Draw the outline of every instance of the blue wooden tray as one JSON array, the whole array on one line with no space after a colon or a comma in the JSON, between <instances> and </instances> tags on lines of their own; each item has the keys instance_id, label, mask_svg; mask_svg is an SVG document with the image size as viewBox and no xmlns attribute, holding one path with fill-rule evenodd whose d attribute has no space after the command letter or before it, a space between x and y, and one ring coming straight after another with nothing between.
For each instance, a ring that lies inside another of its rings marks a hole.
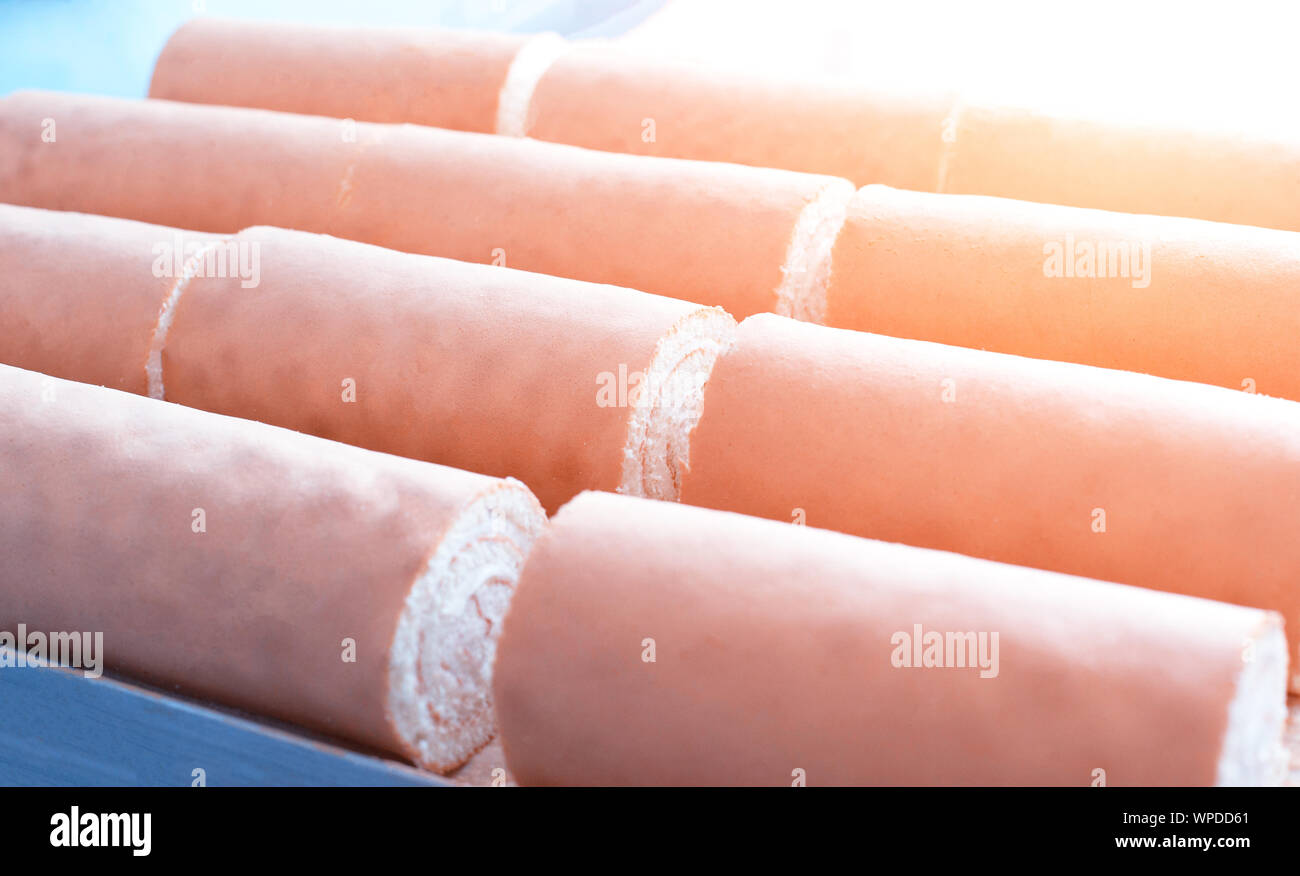
<instances>
[{"instance_id":1,"label":"blue wooden tray","mask_svg":"<svg viewBox=\"0 0 1300 876\"><path fill-rule=\"evenodd\" d=\"M207 786L293 785L298 786L444 786L448 783L434 775L385 758L351 750L299 730L203 705L116 678L87 678L81 671L44 666L0 668L0 785L111 786L185 786L194 784L200 769Z\"/></svg>"}]
</instances>

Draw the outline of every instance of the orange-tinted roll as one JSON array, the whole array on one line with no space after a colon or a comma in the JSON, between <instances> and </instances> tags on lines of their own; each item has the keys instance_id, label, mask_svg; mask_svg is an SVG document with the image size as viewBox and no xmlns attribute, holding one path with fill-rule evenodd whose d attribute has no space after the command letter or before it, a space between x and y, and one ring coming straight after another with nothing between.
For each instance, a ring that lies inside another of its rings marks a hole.
<instances>
[{"instance_id":1,"label":"orange-tinted roll","mask_svg":"<svg viewBox=\"0 0 1300 876\"><path fill-rule=\"evenodd\" d=\"M524 557L546 520L534 497L518 484L354 448L266 426L0 365L0 465L5 484L0 513L0 626L12 646L20 624L30 633L102 633L102 666L202 697L301 724L410 758L439 771L455 767L488 742L495 728L489 679L497 634Z\"/></svg>"},{"instance_id":2,"label":"orange-tinted roll","mask_svg":"<svg viewBox=\"0 0 1300 876\"><path fill-rule=\"evenodd\" d=\"M1274 610L1284 615L1290 631L1300 630L1300 543L1294 528L1300 516L1300 403L1179 381L822 327L760 315L739 326L734 350L717 360L691 442L691 466L680 489L682 501L986 558Z\"/></svg>"},{"instance_id":3,"label":"orange-tinted roll","mask_svg":"<svg viewBox=\"0 0 1300 876\"><path fill-rule=\"evenodd\" d=\"M877 182L910 189L933 190L945 146L942 137L943 123L954 102L950 95L889 93L827 83L790 82L786 79L719 70L702 71L684 63L633 53L620 46L576 45L549 66L533 93L527 133L539 139L625 153L730 162L842 176L861 184Z\"/></svg>"},{"instance_id":4,"label":"orange-tinted roll","mask_svg":"<svg viewBox=\"0 0 1300 876\"><path fill-rule=\"evenodd\" d=\"M525 140L412 126L371 125L257 110L26 92L0 99L0 201L97 213L222 233L260 224L326 233L396 249L625 286L725 308L737 317L771 310L799 315L805 301L823 297L831 247L853 193L847 180L733 165L640 158Z\"/></svg>"},{"instance_id":5,"label":"orange-tinted roll","mask_svg":"<svg viewBox=\"0 0 1300 876\"><path fill-rule=\"evenodd\" d=\"M1044 113L992 105L960 107L953 119L951 152L944 168L943 192L981 194L1109 210L1179 216L1300 231L1300 141L1246 134L1239 130L1214 132L1171 126L1124 124L1085 118L1059 117Z\"/></svg>"},{"instance_id":6,"label":"orange-tinted roll","mask_svg":"<svg viewBox=\"0 0 1300 876\"><path fill-rule=\"evenodd\" d=\"M558 512L525 565L498 647L494 686L508 768L521 784L638 785L1187 785L1280 783L1284 767L1286 646L1276 614L712 511L602 494L583 494Z\"/></svg>"},{"instance_id":7,"label":"orange-tinted roll","mask_svg":"<svg viewBox=\"0 0 1300 876\"><path fill-rule=\"evenodd\" d=\"M835 326L1030 356L1123 369L1300 399L1300 234L1203 221L1096 211L985 197L924 194L869 185L856 195L835 248L826 323Z\"/></svg>"},{"instance_id":8,"label":"orange-tinted roll","mask_svg":"<svg viewBox=\"0 0 1300 876\"><path fill-rule=\"evenodd\" d=\"M260 281L253 289L238 275L194 277L175 304L166 338L159 341L161 368L154 396L212 411L256 419L357 445L484 473L519 478L552 510L584 488L615 490L640 462L634 458L659 421L690 413L690 390L697 398L712 363L734 331L734 322L720 311L626 289L397 252L312 234L261 227L240 232L223 245L248 262L258 253ZM675 397L672 377L699 372L698 384L684 386L689 395Z\"/></svg>"},{"instance_id":9,"label":"orange-tinted roll","mask_svg":"<svg viewBox=\"0 0 1300 876\"><path fill-rule=\"evenodd\" d=\"M514 57L529 38L525 35L399 28L347 28L306 24L197 18L185 23L170 37L155 66L150 97L198 103L236 105L379 122L405 122L493 134L499 97Z\"/></svg>"},{"instance_id":10,"label":"orange-tinted roll","mask_svg":"<svg viewBox=\"0 0 1300 876\"><path fill-rule=\"evenodd\" d=\"M728 162L811 172L925 190L933 189L944 146L939 133L954 100L951 95L908 95L757 79L745 73L705 72L612 44L569 44L551 35L528 38L471 32L319 27L314 25L196 19L184 24L170 39L155 66L150 96L169 100L253 107L377 122L405 122L537 138L615 152Z\"/></svg>"},{"instance_id":11,"label":"orange-tinted roll","mask_svg":"<svg viewBox=\"0 0 1300 876\"><path fill-rule=\"evenodd\" d=\"M979 194L1117 211L1171 215L1300 231L1300 140L1249 136L1240 132L1212 133L1175 127L1058 117L1031 110L972 104L940 94L893 93L826 82L777 82L759 75L703 70L618 49L583 47L560 56L538 81L529 113L528 135L551 141L624 152L743 163L841 175L860 185L877 183L922 191Z\"/></svg>"},{"instance_id":12,"label":"orange-tinted roll","mask_svg":"<svg viewBox=\"0 0 1300 876\"><path fill-rule=\"evenodd\" d=\"M0 362L52 375L139 393L147 392L146 363L163 301L178 280L187 245L200 246L212 237L119 219L0 205Z\"/></svg>"},{"instance_id":13,"label":"orange-tinted roll","mask_svg":"<svg viewBox=\"0 0 1300 876\"><path fill-rule=\"evenodd\" d=\"M621 490L674 499L682 471L689 464L688 441L714 360L731 343L735 322L723 311L632 290L405 253L303 232L255 226L228 238L205 237L119 219L0 205L0 288L7 331L0 338L0 361L88 382L106 382L187 406L253 419L372 449L525 481L551 510L584 489Z\"/></svg>"},{"instance_id":14,"label":"orange-tinted roll","mask_svg":"<svg viewBox=\"0 0 1300 876\"><path fill-rule=\"evenodd\" d=\"M847 85L811 78L792 82L749 70L732 71L663 58L641 46L572 43L550 37L525 44L510 64L497 109L496 132L620 152L740 163L843 176L860 185L879 183L917 190L991 195L1058 204L1300 230L1300 141L1159 125L1056 116L1037 110L970 101L942 92L916 93ZM152 96L282 109L375 121L427 121L421 97L428 87L423 75L392 76L378 47L394 41L389 31L356 29L349 32L364 51L347 46L342 35L300 25L279 26L271 40L265 25L248 22L194 22L180 29L164 51L155 73ZM476 69L471 93L488 95L501 74L504 50L483 35L437 31L409 39L448 54L463 52L464 62L448 66L453 82ZM381 101L340 80L331 63L350 64L345 74L394 95Z\"/></svg>"}]
</instances>

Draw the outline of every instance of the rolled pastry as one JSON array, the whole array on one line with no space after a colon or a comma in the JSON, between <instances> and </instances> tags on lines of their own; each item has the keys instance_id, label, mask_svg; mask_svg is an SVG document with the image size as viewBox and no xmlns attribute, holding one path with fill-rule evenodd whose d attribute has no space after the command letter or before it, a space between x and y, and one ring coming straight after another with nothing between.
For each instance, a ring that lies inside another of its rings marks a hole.
<instances>
[{"instance_id":1,"label":"rolled pastry","mask_svg":"<svg viewBox=\"0 0 1300 876\"><path fill-rule=\"evenodd\" d=\"M254 289L232 274L196 277L174 303L166 336L158 341L162 362L154 396L207 410L252 418L369 448L525 481L551 510L584 489L616 489L625 482L654 496L671 489L679 467L689 463L686 438L698 417L705 383L718 354L729 345L735 324L724 312L632 290L402 253L318 235L260 227L241 232L222 244L239 253L260 252L260 284Z\"/></svg>"},{"instance_id":2,"label":"rolled pastry","mask_svg":"<svg viewBox=\"0 0 1300 876\"><path fill-rule=\"evenodd\" d=\"M146 365L161 306L179 280L189 253L214 239L210 236L118 219L0 205L0 362L56 376L138 393L147 392Z\"/></svg>"},{"instance_id":3,"label":"rolled pastry","mask_svg":"<svg viewBox=\"0 0 1300 876\"><path fill-rule=\"evenodd\" d=\"M401 250L619 285L724 308L737 317L770 310L801 316L808 301L824 301L830 251L854 189L847 180L735 165L639 158L526 140L411 126L373 125L247 109L25 92L0 99L0 199L15 204L91 212L224 234L259 224L325 233Z\"/></svg>"},{"instance_id":4,"label":"rolled pastry","mask_svg":"<svg viewBox=\"0 0 1300 876\"><path fill-rule=\"evenodd\" d=\"M923 191L979 194L1118 211L1155 214L1300 230L1300 141L1171 125L1063 116L933 91L922 93L785 77L664 58L644 45L572 43L549 36L520 48L502 89L496 132L619 152L739 163L843 176L860 185L877 183ZM326 114L363 120L425 122L421 96L430 88L424 75L390 76L385 59L403 43L441 47L442 53L463 52L464 62L447 75L454 79L477 67L471 93L486 95L501 75L503 45L482 34L431 32L403 38L385 30L329 31L289 24L272 31L258 23L195 21L178 30L162 54L153 81L151 96ZM347 73L396 96L381 100L339 82L331 62L352 64Z\"/></svg>"},{"instance_id":5,"label":"rolled pastry","mask_svg":"<svg viewBox=\"0 0 1300 876\"><path fill-rule=\"evenodd\" d=\"M1286 646L1276 614L713 511L587 492L561 509L527 561L498 646L494 685L507 763L521 785L1147 785L1280 784L1284 767Z\"/></svg>"},{"instance_id":6,"label":"rolled pastry","mask_svg":"<svg viewBox=\"0 0 1300 876\"><path fill-rule=\"evenodd\" d=\"M89 382L103 382L205 410L253 419L372 449L525 481L552 510L583 489L623 489L660 498L675 498L712 364L732 340L734 321L723 311L627 289L397 252L320 235L257 226L227 238L206 237L119 219L0 205L0 264L13 264L0 278L7 332L0 340L0 361ZM77 272L93 256L94 274Z\"/></svg>"},{"instance_id":7,"label":"rolled pastry","mask_svg":"<svg viewBox=\"0 0 1300 876\"><path fill-rule=\"evenodd\" d=\"M760 314L739 325L734 348L716 361L705 395L702 415L690 439L691 466L682 480L681 501L984 558L1274 610L1282 614L1291 630L1300 629L1300 543L1294 528L1300 513L1300 404L1199 384L822 327Z\"/></svg>"},{"instance_id":8,"label":"rolled pastry","mask_svg":"<svg viewBox=\"0 0 1300 876\"><path fill-rule=\"evenodd\" d=\"M6 488L0 519L0 630L101 632L107 667L225 704L291 721L400 755L437 771L455 767L488 742L495 730L489 678L496 638L523 559L546 519L535 499L522 485L351 447L266 426L0 365L0 467Z\"/></svg>"},{"instance_id":9,"label":"rolled pastry","mask_svg":"<svg viewBox=\"0 0 1300 876\"><path fill-rule=\"evenodd\" d=\"M829 325L1016 354L1116 368L1300 399L1300 371L1295 340L1300 336L1300 234L1195 220L1086 210L987 197L923 194L869 185L856 195L834 251L826 321Z\"/></svg>"},{"instance_id":10,"label":"rolled pastry","mask_svg":"<svg viewBox=\"0 0 1300 876\"><path fill-rule=\"evenodd\" d=\"M515 57L530 38L524 35L448 30L337 27L296 23L195 18L185 23L170 37L156 63L150 90L152 98L210 104L243 106L377 122L410 123L485 133L495 132L499 97Z\"/></svg>"},{"instance_id":11,"label":"rolled pastry","mask_svg":"<svg viewBox=\"0 0 1300 876\"><path fill-rule=\"evenodd\" d=\"M932 190L945 146L941 132L954 98L941 94L912 94L865 89L828 82L814 84L727 70L701 70L682 62L631 52L619 44L575 44L549 66L534 90L527 135L543 140L631 154L720 161L835 175L859 182L887 183L902 188Z\"/></svg>"},{"instance_id":12,"label":"rolled pastry","mask_svg":"<svg viewBox=\"0 0 1300 876\"><path fill-rule=\"evenodd\" d=\"M1172 125L1117 123L1101 119L1053 114L1021 108L988 104L957 107L950 125L952 144L944 169L944 192L991 195L1107 210L1168 215L1300 231L1300 141L1246 133L1240 130L1214 131Z\"/></svg>"},{"instance_id":13,"label":"rolled pastry","mask_svg":"<svg viewBox=\"0 0 1300 876\"><path fill-rule=\"evenodd\" d=\"M567 42L545 34L525 43L519 37L461 31L348 28L199 18L187 22L171 36L155 67L149 96L168 100L252 107L377 122L406 122L535 138L615 152L718 161L819 173L916 189L932 189L944 146L939 133L954 99L949 95L908 95L823 85L815 87L721 70L704 72L617 44ZM484 126L492 106L497 109L496 126ZM472 99L475 113L453 113Z\"/></svg>"}]
</instances>

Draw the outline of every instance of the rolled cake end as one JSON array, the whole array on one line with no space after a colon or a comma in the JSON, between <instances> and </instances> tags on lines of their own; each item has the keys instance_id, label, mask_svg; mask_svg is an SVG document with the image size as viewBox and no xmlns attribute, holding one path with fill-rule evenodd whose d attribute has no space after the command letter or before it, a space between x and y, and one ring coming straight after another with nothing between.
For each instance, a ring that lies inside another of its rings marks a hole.
<instances>
[{"instance_id":1,"label":"rolled cake end","mask_svg":"<svg viewBox=\"0 0 1300 876\"><path fill-rule=\"evenodd\" d=\"M830 279L833 247L847 218L848 206L856 191L851 182L838 179L826 184L801 211L796 221L781 270L784 277L776 291L776 314L823 325L827 314L827 291Z\"/></svg>"},{"instance_id":2,"label":"rolled cake end","mask_svg":"<svg viewBox=\"0 0 1300 876\"><path fill-rule=\"evenodd\" d=\"M1280 619L1270 615L1270 621L1257 637L1248 642L1249 657L1243 657L1243 664L1228 711L1228 721L1217 767L1216 786L1275 786L1284 783L1289 757L1283 741L1287 717L1286 700L1288 656L1287 644Z\"/></svg>"},{"instance_id":3,"label":"rolled cake end","mask_svg":"<svg viewBox=\"0 0 1300 876\"><path fill-rule=\"evenodd\" d=\"M428 769L445 772L459 766L491 740L496 730L491 690L497 640L527 554L546 523L545 512L529 490L510 478L497 487L478 496L461 509L408 594L390 650L388 706L393 726L412 760Z\"/></svg>"},{"instance_id":4,"label":"rolled cake end","mask_svg":"<svg viewBox=\"0 0 1300 876\"><path fill-rule=\"evenodd\" d=\"M702 413L705 387L718 357L735 346L736 323L724 310L715 307L696 310L679 319L660 340L640 383L634 389L619 492L629 495L673 501L679 500L682 473L689 468L690 436Z\"/></svg>"},{"instance_id":5,"label":"rolled cake end","mask_svg":"<svg viewBox=\"0 0 1300 876\"><path fill-rule=\"evenodd\" d=\"M533 96L541 79L551 65L567 51L568 43L555 33L542 33L528 40L520 49L512 61L498 97L496 131L499 136L526 137L531 124L530 111Z\"/></svg>"}]
</instances>

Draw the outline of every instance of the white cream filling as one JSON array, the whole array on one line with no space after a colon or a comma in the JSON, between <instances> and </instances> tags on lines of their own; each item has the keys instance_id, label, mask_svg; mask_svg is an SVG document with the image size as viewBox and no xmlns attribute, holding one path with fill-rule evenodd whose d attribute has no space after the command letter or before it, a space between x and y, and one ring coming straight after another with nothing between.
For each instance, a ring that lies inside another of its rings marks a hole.
<instances>
[{"instance_id":1,"label":"white cream filling","mask_svg":"<svg viewBox=\"0 0 1300 876\"><path fill-rule=\"evenodd\" d=\"M209 242L195 252L184 264L181 275L171 289L161 307L146 362L147 389L150 399L165 400L165 388L163 378L162 355L177 308L191 280L199 275L209 253L218 247L226 245L227 240Z\"/></svg>"},{"instance_id":2,"label":"white cream filling","mask_svg":"<svg viewBox=\"0 0 1300 876\"><path fill-rule=\"evenodd\" d=\"M1228 723L1221 749L1215 786L1244 786L1279 785L1285 780L1289 757L1283 741L1287 717L1286 702L1288 654L1284 632L1279 624L1271 624L1254 643L1253 659L1244 663L1237 682L1236 692L1229 706Z\"/></svg>"},{"instance_id":3,"label":"white cream filling","mask_svg":"<svg viewBox=\"0 0 1300 876\"><path fill-rule=\"evenodd\" d=\"M834 245L846 221L849 204L855 193L854 185L846 180L834 180L823 187L801 211L796 221L781 270L784 276L776 291L775 312L780 315L824 325L827 313L827 297Z\"/></svg>"},{"instance_id":4,"label":"white cream filling","mask_svg":"<svg viewBox=\"0 0 1300 876\"><path fill-rule=\"evenodd\" d=\"M408 595L390 650L388 708L396 731L421 766L442 772L456 768L491 740L496 730L491 691L497 641L521 570L533 543L546 525L545 513L530 492L520 483L508 478L503 484L476 497L462 509L445 534Z\"/></svg>"},{"instance_id":5,"label":"white cream filling","mask_svg":"<svg viewBox=\"0 0 1300 876\"><path fill-rule=\"evenodd\" d=\"M643 378L630 399L633 410L629 418L619 492L629 495L675 501L679 500L682 474L689 469L690 436L702 414L705 388L718 357L735 346L736 322L721 308L702 308L681 318L658 343Z\"/></svg>"},{"instance_id":6,"label":"white cream filling","mask_svg":"<svg viewBox=\"0 0 1300 876\"><path fill-rule=\"evenodd\" d=\"M556 60L566 53L569 44L561 37L553 33L542 33L525 42L513 59L498 97L496 133L503 136L522 137L527 136L530 125L530 113L533 96L541 79Z\"/></svg>"},{"instance_id":7,"label":"white cream filling","mask_svg":"<svg viewBox=\"0 0 1300 876\"><path fill-rule=\"evenodd\" d=\"M947 115L942 121L940 134L942 145L940 152L938 169L936 170L935 193L942 193L946 191L950 165L956 151L956 142L964 106L964 100L959 96L954 102Z\"/></svg>"}]
</instances>

